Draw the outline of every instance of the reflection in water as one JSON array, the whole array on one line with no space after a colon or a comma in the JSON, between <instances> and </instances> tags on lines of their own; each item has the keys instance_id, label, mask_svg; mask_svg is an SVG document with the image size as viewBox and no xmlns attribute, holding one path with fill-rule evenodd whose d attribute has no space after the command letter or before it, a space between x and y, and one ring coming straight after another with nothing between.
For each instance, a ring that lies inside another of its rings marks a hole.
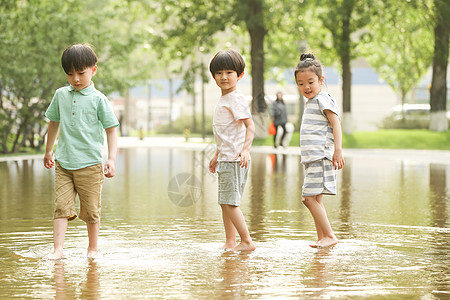
<instances>
[{"instance_id":1,"label":"reflection in water","mask_svg":"<svg viewBox=\"0 0 450 300\"><path fill-rule=\"evenodd\" d=\"M351 158L346 158L344 168L340 171L341 175L340 182L341 180L340 195L340 203L339 216L340 224L338 228L339 232L339 239L346 238L350 238L354 237L351 221L351 207L352 175L351 177L352 162Z\"/></svg>"},{"instance_id":2,"label":"reflection in water","mask_svg":"<svg viewBox=\"0 0 450 300\"><path fill-rule=\"evenodd\" d=\"M266 211L264 208L265 205L264 196L266 192L265 177L263 176L251 176L251 174L265 174L266 170L265 157L261 155L252 155L249 176L245 189L244 194L250 194L250 212L246 208L243 212L248 224L250 234L254 241L259 241L262 239L262 235L266 235L265 224L266 223L265 216Z\"/></svg>"},{"instance_id":3,"label":"reflection in water","mask_svg":"<svg viewBox=\"0 0 450 300\"><path fill-rule=\"evenodd\" d=\"M222 254L219 262L220 264L220 274L222 281L220 285L222 288L222 293L221 298L228 299L240 299L244 298L247 290L247 283L249 282L250 274L248 263L249 265L250 254L246 252L239 253L227 251Z\"/></svg>"},{"instance_id":4,"label":"reflection in water","mask_svg":"<svg viewBox=\"0 0 450 300\"><path fill-rule=\"evenodd\" d=\"M91 260L88 263L87 269L87 273L84 281L79 284L75 284L72 278L66 276L65 268L65 264L64 260L59 260L54 262L54 266L53 277L55 294L54 299L58 300L67 299L77 299L78 290L82 290L80 294L81 299L100 299L99 286L99 275L98 266L96 262ZM77 268L80 268L79 264Z\"/></svg>"},{"instance_id":5,"label":"reflection in water","mask_svg":"<svg viewBox=\"0 0 450 300\"><path fill-rule=\"evenodd\" d=\"M440 227L444 227L447 222L447 205L448 201L446 184L447 180L446 173L447 169L445 165L437 164L430 164L430 177L429 181L430 189L430 196L431 218L431 226Z\"/></svg>"},{"instance_id":6,"label":"reflection in water","mask_svg":"<svg viewBox=\"0 0 450 300\"><path fill-rule=\"evenodd\" d=\"M330 249L319 249L314 255L311 262L309 269L305 270L303 276L304 278L303 283L307 289L313 291L308 293L308 297L321 298L325 293L329 281L333 279L330 275L330 273L327 269L327 263L330 259Z\"/></svg>"},{"instance_id":7,"label":"reflection in water","mask_svg":"<svg viewBox=\"0 0 450 300\"><path fill-rule=\"evenodd\" d=\"M448 285L450 279L450 275L448 271L448 266L442 265L450 263L450 231L436 231L430 236L434 241L434 247L430 249L432 257L434 261L435 268L429 270L433 275L431 277L436 291L434 294L442 297L450 295L450 289ZM447 189L446 185L447 179L447 166L440 164L430 164L430 197L431 219L431 226L438 227L445 227L448 221L447 207L449 198L447 196Z\"/></svg>"},{"instance_id":8,"label":"reflection in water","mask_svg":"<svg viewBox=\"0 0 450 300\"><path fill-rule=\"evenodd\" d=\"M102 256L88 263L85 257L86 233L84 223L76 219L66 234L65 259L56 263L40 260L52 247L53 171L43 168L41 159L0 163L0 298L70 299L75 298L156 298L229 299L284 298L347 298L356 297L417 298L448 297L450 286L450 262L449 175L450 165L382 158L346 157L346 166L338 174L338 195L324 198L324 204L341 242L330 250L310 249L307 244L315 235L313 220L300 201L304 172L298 155L253 153L249 176L242 203L242 209L257 247L253 253L222 252L218 248L223 240L223 226L217 199L217 179L207 169L212 152L207 146L203 151L152 148L120 149L116 163L117 177L104 183L102 200L102 225L99 244ZM190 206L180 207L169 201L168 190L170 179L182 173L194 174L201 184L199 200Z\"/></svg>"},{"instance_id":9,"label":"reflection in water","mask_svg":"<svg viewBox=\"0 0 450 300\"><path fill-rule=\"evenodd\" d=\"M94 261L90 260L87 268L88 270L86 277L86 280L82 287L81 298L84 299L98 299L100 298L99 289L100 285L98 264Z\"/></svg>"}]
</instances>

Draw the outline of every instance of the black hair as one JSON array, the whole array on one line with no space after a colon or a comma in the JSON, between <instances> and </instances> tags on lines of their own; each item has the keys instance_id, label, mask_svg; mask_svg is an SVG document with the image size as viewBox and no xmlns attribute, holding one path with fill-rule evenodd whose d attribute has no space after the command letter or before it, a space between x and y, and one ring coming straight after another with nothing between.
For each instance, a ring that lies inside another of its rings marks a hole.
<instances>
[{"instance_id":1,"label":"black hair","mask_svg":"<svg viewBox=\"0 0 450 300\"><path fill-rule=\"evenodd\" d=\"M73 70L77 71L81 71L89 67L95 66L97 62L97 57L91 46L88 44L74 44L66 49L63 53L61 58L62 66L66 74L67 74Z\"/></svg>"},{"instance_id":2,"label":"black hair","mask_svg":"<svg viewBox=\"0 0 450 300\"><path fill-rule=\"evenodd\" d=\"M323 73L322 69L322 65L320 61L315 58L314 54L310 53L302 53L300 56L300 60L295 69L294 74L296 80L298 80L296 76L298 72L302 72L308 70L309 70L313 72L317 75L319 79L322 78Z\"/></svg>"},{"instance_id":3,"label":"black hair","mask_svg":"<svg viewBox=\"0 0 450 300\"><path fill-rule=\"evenodd\" d=\"M279 101L284 104L283 95L282 91L278 91L275 95L276 95L276 97L275 101ZM278 95L280 94L280 99L278 99Z\"/></svg>"},{"instance_id":4,"label":"black hair","mask_svg":"<svg viewBox=\"0 0 450 300\"><path fill-rule=\"evenodd\" d=\"M214 76L216 72L224 70L233 70L237 72L238 76L244 72L245 67L245 63L241 55L236 51L232 49L228 49L226 50L222 50L217 53L213 58L210 63L210 73Z\"/></svg>"}]
</instances>

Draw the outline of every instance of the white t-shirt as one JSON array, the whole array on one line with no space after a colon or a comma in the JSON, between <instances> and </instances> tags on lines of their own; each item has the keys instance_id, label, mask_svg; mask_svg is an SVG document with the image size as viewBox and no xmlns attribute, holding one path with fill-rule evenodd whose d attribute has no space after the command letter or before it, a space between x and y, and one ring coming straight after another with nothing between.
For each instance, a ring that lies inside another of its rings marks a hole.
<instances>
[{"instance_id":1,"label":"white t-shirt","mask_svg":"<svg viewBox=\"0 0 450 300\"><path fill-rule=\"evenodd\" d=\"M243 122L243 119L251 118L251 114L249 105L240 91L236 90L221 97L216 105L213 120L213 130L218 152L218 161L240 161L240 157L236 158L237 155L241 152L244 145L246 134L246 128Z\"/></svg>"}]
</instances>

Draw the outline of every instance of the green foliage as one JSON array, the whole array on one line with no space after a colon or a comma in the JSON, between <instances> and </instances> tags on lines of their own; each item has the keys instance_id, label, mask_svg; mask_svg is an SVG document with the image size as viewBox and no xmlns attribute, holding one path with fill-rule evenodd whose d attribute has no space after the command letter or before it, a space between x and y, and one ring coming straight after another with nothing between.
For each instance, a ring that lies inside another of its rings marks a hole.
<instances>
[{"instance_id":1,"label":"green foliage","mask_svg":"<svg viewBox=\"0 0 450 300\"><path fill-rule=\"evenodd\" d=\"M320 5L317 4L310 9L311 14L307 21L311 27L306 41L308 46L321 60L326 65L334 65L342 67L338 62L342 56L348 55L350 59L354 59L358 56L357 47L366 33L365 29L373 16L377 11L374 6L377 1L351 0L326 0L320 2Z\"/></svg>"},{"instance_id":2,"label":"green foliage","mask_svg":"<svg viewBox=\"0 0 450 300\"><path fill-rule=\"evenodd\" d=\"M370 33L364 35L363 43L360 45L360 49L370 64L391 87L401 95L403 105L407 94L417 83L427 71L431 63L433 48L432 40L431 13L428 1L384 1L382 9L383 13L375 15L369 26Z\"/></svg>"},{"instance_id":3,"label":"green foliage","mask_svg":"<svg viewBox=\"0 0 450 300\"><path fill-rule=\"evenodd\" d=\"M83 6L77 3L52 0L43 1L17 1L10 5L0 7L0 20L2 27L0 34L0 80L1 94L0 109L2 113L0 132L2 143L0 152L16 152L28 141L33 148L35 135L43 137L45 130L42 121L44 117L44 113L55 89L63 85L66 80L60 64L60 56L65 47L73 41L78 40L82 41L87 38L89 26L93 27L92 22L95 22L95 18L79 18L83 13ZM11 147L6 143L13 139ZM42 137L38 146L42 144Z\"/></svg>"},{"instance_id":4,"label":"green foliage","mask_svg":"<svg viewBox=\"0 0 450 300\"><path fill-rule=\"evenodd\" d=\"M41 147L46 130L44 113L56 89L66 84L65 74L60 65L61 53L70 44L87 42L93 45L99 59L99 71L94 79L97 87L105 93L122 90L126 87L134 84L144 77L143 73L149 72L148 68L137 68L140 72L132 72L132 66L146 66L142 60L135 62L128 58L130 52L135 51L137 45L140 41L138 33L128 31L122 32L124 15L133 20L144 19L144 14L137 15L142 11L139 6L135 7L140 1L75 1L38 0L34 1L12 1L0 6L0 21L2 28L0 32L0 96L0 152L17 152L23 146ZM125 40L120 34L127 35ZM139 58L138 54L132 58Z\"/></svg>"}]
</instances>

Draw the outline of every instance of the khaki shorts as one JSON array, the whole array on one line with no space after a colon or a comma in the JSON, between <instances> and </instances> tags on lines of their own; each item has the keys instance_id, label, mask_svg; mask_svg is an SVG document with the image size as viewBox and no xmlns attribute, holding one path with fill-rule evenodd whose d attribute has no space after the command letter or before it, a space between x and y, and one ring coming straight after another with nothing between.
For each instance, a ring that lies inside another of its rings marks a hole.
<instances>
[{"instance_id":1,"label":"khaki shorts","mask_svg":"<svg viewBox=\"0 0 450 300\"><path fill-rule=\"evenodd\" d=\"M78 195L80 202L80 209L79 218L87 223L97 223L100 221L101 201L101 192L104 179L102 163L76 170L67 170L63 168L56 161L55 172L55 191L56 195L55 204L54 218L67 218L69 221L75 219L77 216L75 205L76 205L76 196Z\"/></svg>"},{"instance_id":2,"label":"khaki shorts","mask_svg":"<svg viewBox=\"0 0 450 300\"><path fill-rule=\"evenodd\" d=\"M234 206L240 206L241 201L248 175L249 165L247 169L239 167L239 162L218 162L217 170L218 178L218 204L224 204Z\"/></svg>"}]
</instances>

